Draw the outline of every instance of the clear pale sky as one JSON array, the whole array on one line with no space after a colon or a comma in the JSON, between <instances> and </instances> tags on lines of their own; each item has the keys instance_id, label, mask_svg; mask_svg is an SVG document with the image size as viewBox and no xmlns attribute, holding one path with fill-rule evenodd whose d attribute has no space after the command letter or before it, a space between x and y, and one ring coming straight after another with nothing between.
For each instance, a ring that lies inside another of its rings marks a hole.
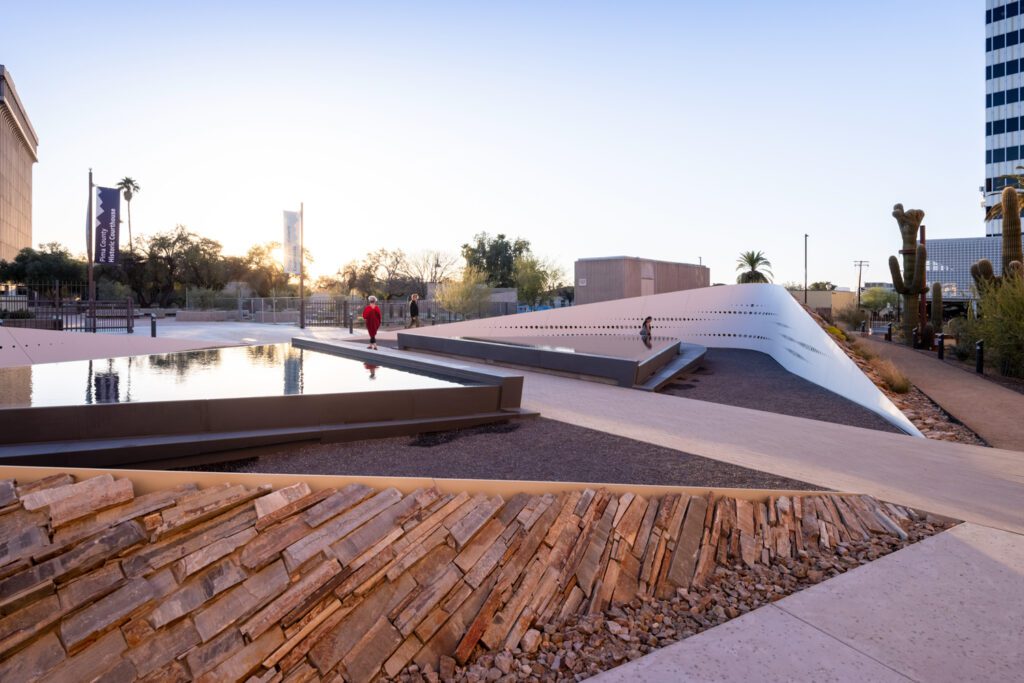
<instances>
[{"instance_id":1,"label":"clear pale sky","mask_svg":"<svg viewBox=\"0 0 1024 683\"><path fill-rule=\"evenodd\" d=\"M803 234L809 233L809 279L855 285L854 259L870 260L865 280L888 280L887 258L899 249L899 233L890 213L894 202L925 210L929 238L984 235L978 188L983 182L984 2L964 0L599 2L220 2L103 4L38 0L5 5L0 60L10 71L41 142L34 180L34 242L60 241L83 253L88 167L101 185L132 175L144 188L132 205L134 233L165 231L179 223L223 243L226 253L242 253L253 243L282 239L282 211L306 203L306 241L322 274L377 247L457 250L479 230L525 237L537 252L570 268L577 257L632 255L709 264L713 282L734 282L737 253L763 249L774 264L775 281L803 280Z\"/></svg>"}]
</instances>

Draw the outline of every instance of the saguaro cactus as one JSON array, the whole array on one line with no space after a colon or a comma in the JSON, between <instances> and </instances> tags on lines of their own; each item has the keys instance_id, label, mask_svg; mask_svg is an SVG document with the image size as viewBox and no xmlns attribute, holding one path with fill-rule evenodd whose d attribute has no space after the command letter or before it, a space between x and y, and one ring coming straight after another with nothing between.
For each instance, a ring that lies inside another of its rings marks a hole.
<instances>
[{"instance_id":1,"label":"saguaro cactus","mask_svg":"<svg viewBox=\"0 0 1024 683\"><path fill-rule=\"evenodd\" d=\"M901 232L903 245L900 251L903 259L902 274L899 261L896 256L890 256L889 265L895 291L903 296L903 330L905 343L909 345L913 344L913 329L919 324L917 297L926 291L925 273L926 253L925 245L918 244L918 233L925 214L922 210L914 209L904 211L903 204L896 204L892 212Z\"/></svg>"},{"instance_id":2,"label":"saguaro cactus","mask_svg":"<svg viewBox=\"0 0 1024 683\"><path fill-rule=\"evenodd\" d=\"M1020 203L1017 189L1011 185L1003 189L1001 197L1002 233L1002 276L996 276L991 262L987 259L982 259L971 266L971 274L979 291L986 285L999 285L1006 277L1020 277L1024 272L1021 233Z\"/></svg>"},{"instance_id":3,"label":"saguaro cactus","mask_svg":"<svg viewBox=\"0 0 1024 683\"><path fill-rule=\"evenodd\" d=\"M943 319L942 282L937 281L932 283L931 302L931 324L934 332L938 333L942 332Z\"/></svg>"}]
</instances>

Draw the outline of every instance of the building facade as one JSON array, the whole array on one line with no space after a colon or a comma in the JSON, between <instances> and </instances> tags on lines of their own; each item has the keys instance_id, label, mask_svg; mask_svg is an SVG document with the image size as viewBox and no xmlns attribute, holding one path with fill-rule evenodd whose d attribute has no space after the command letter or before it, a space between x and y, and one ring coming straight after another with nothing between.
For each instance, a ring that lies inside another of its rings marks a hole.
<instances>
[{"instance_id":1,"label":"building facade","mask_svg":"<svg viewBox=\"0 0 1024 683\"><path fill-rule=\"evenodd\" d=\"M985 27L985 76L986 80L985 97L985 180L984 184L985 210L998 203L1000 192L1008 181L1000 176L1021 174L1017 166L1024 166L1024 1L986 0ZM999 235L1002 231L1001 219L986 221L986 236Z\"/></svg>"},{"instance_id":2,"label":"building facade","mask_svg":"<svg viewBox=\"0 0 1024 683\"><path fill-rule=\"evenodd\" d=\"M944 301L964 301L972 298L973 280L970 271L971 266L981 258L989 259L992 263L995 274L1001 274L1002 264L1002 236L988 236L984 237L937 239L929 239L926 243L927 257L925 274L927 283L941 282Z\"/></svg>"},{"instance_id":3,"label":"building facade","mask_svg":"<svg viewBox=\"0 0 1024 683\"><path fill-rule=\"evenodd\" d=\"M32 180L33 166L38 160L37 154L38 140L15 89L10 73L0 64L0 259L11 261L21 249L32 245Z\"/></svg>"},{"instance_id":4,"label":"building facade","mask_svg":"<svg viewBox=\"0 0 1024 683\"><path fill-rule=\"evenodd\" d=\"M701 265L660 261L635 257L618 256L612 257L578 259L574 264L575 305L706 287L710 286L710 269Z\"/></svg>"}]
</instances>

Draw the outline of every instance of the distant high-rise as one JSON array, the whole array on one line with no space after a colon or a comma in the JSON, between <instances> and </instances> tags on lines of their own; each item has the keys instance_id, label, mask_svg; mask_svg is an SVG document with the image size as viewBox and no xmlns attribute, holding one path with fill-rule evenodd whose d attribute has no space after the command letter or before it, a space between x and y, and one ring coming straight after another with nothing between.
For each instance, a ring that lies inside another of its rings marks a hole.
<instances>
[{"instance_id":1,"label":"distant high-rise","mask_svg":"<svg viewBox=\"0 0 1024 683\"><path fill-rule=\"evenodd\" d=\"M1022 173L1016 167L1024 165L1024 77L1024 1L986 0L985 31L986 65L986 88L985 203L986 209L999 202L999 194L1007 181L999 176ZM1002 234L1002 220L986 221L986 236Z\"/></svg>"},{"instance_id":2,"label":"distant high-rise","mask_svg":"<svg viewBox=\"0 0 1024 683\"><path fill-rule=\"evenodd\" d=\"M32 245L32 178L33 164L37 162L38 140L15 89L9 72L0 64L0 259L11 261L21 249Z\"/></svg>"}]
</instances>

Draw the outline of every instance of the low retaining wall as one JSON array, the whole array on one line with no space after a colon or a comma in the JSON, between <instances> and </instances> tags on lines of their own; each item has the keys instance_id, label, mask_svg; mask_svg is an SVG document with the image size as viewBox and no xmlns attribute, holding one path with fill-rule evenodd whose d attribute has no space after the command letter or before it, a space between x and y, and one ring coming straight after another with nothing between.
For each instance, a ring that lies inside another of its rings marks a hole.
<instances>
[{"instance_id":1,"label":"low retaining wall","mask_svg":"<svg viewBox=\"0 0 1024 683\"><path fill-rule=\"evenodd\" d=\"M63 321L60 319L0 319L0 326L11 328L32 329L59 331L63 330Z\"/></svg>"}]
</instances>

